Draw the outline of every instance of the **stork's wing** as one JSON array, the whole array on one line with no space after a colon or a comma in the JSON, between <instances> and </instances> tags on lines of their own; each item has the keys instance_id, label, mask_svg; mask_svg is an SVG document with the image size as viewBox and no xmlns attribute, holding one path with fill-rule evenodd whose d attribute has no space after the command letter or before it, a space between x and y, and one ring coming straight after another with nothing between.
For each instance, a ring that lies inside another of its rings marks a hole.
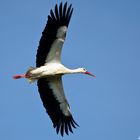
<instances>
[{"instance_id":1,"label":"stork's wing","mask_svg":"<svg viewBox=\"0 0 140 140\"><path fill-rule=\"evenodd\" d=\"M61 62L60 61L61 49L63 45L66 35L66 33L73 10L72 5L68 6L67 7L67 2L63 5L61 1L59 8L58 9L57 3L53 12L51 9L50 14L49 16L48 14L48 20L45 28L43 32L42 31L42 36L40 40L39 45L37 52L36 59L36 66L39 67L43 65L48 62L53 61Z\"/></svg>"},{"instance_id":2,"label":"stork's wing","mask_svg":"<svg viewBox=\"0 0 140 140\"><path fill-rule=\"evenodd\" d=\"M61 76L57 77L51 77L46 79L44 78L38 80L38 88L40 95L41 98L44 106L51 119L53 123L54 128L56 128L57 135L60 132L63 137L64 132L68 135L70 130L73 134L72 127L75 128L76 128L77 124L74 120L70 111L70 108L68 103L66 99L64 94L63 87L62 83Z\"/></svg>"}]
</instances>

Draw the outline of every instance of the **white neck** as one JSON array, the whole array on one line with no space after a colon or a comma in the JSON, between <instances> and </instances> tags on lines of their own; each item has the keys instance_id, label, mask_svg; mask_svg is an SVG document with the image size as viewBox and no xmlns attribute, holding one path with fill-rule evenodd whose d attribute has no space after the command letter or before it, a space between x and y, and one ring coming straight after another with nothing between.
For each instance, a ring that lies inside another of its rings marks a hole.
<instances>
[{"instance_id":1,"label":"white neck","mask_svg":"<svg viewBox=\"0 0 140 140\"><path fill-rule=\"evenodd\" d=\"M68 69L66 73L72 74L77 73L83 73L83 72L81 68L76 68L78 69Z\"/></svg>"}]
</instances>

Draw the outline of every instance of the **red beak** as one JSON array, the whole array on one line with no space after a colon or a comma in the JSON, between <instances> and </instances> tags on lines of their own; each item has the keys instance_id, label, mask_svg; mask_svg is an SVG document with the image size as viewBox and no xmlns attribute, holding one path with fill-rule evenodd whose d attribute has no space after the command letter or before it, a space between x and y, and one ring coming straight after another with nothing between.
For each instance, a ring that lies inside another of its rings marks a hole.
<instances>
[{"instance_id":1,"label":"red beak","mask_svg":"<svg viewBox=\"0 0 140 140\"><path fill-rule=\"evenodd\" d=\"M96 76L87 71L84 73L87 74L95 78L96 78Z\"/></svg>"}]
</instances>

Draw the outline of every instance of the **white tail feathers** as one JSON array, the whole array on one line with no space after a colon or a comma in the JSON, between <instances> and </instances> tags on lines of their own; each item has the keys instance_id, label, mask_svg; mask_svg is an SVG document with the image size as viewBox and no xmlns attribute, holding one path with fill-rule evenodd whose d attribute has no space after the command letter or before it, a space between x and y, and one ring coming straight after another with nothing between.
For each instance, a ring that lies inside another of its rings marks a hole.
<instances>
[{"instance_id":1,"label":"white tail feathers","mask_svg":"<svg viewBox=\"0 0 140 140\"><path fill-rule=\"evenodd\" d=\"M26 73L25 75L27 76L25 77L29 83L32 83L36 81L37 79L32 75L31 71L37 69L33 67L30 67Z\"/></svg>"},{"instance_id":2,"label":"white tail feathers","mask_svg":"<svg viewBox=\"0 0 140 140\"><path fill-rule=\"evenodd\" d=\"M26 73L26 76L30 76L31 75L31 71L37 69L33 67L29 67L29 68Z\"/></svg>"}]
</instances>

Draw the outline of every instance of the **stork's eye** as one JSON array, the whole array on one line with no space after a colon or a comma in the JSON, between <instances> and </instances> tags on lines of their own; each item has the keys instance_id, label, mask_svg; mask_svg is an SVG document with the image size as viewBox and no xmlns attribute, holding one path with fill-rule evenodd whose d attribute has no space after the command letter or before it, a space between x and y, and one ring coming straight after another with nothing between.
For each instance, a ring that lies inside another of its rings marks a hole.
<instances>
[{"instance_id":1,"label":"stork's eye","mask_svg":"<svg viewBox=\"0 0 140 140\"><path fill-rule=\"evenodd\" d=\"M88 71L84 68L83 69L84 71Z\"/></svg>"}]
</instances>

